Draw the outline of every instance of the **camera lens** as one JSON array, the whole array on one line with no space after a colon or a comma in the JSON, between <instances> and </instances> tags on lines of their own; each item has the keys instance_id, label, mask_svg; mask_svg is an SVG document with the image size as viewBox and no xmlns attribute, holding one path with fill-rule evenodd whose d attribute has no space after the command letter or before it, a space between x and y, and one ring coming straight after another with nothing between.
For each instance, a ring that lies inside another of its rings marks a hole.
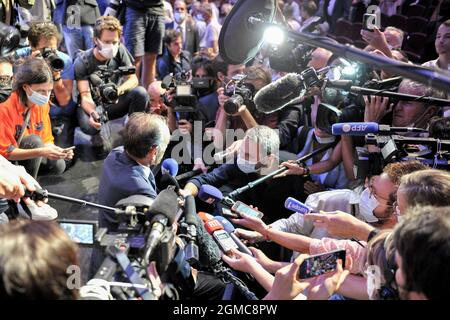
<instances>
[{"instance_id":1,"label":"camera lens","mask_svg":"<svg viewBox=\"0 0 450 320\"><path fill-rule=\"evenodd\" d=\"M49 60L49 63L52 69L56 71L60 71L64 69L65 66L64 61L55 54L56 55L52 55L51 58L47 59Z\"/></svg>"},{"instance_id":2,"label":"camera lens","mask_svg":"<svg viewBox=\"0 0 450 320\"><path fill-rule=\"evenodd\" d=\"M239 109L244 103L244 98L240 95L233 95L229 100L225 102L224 107L225 112L229 114L233 114L237 112Z\"/></svg>"},{"instance_id":3,"label":"camera lens","mask_svg":"<svg viewBox=\"0 0 450 320\"><path fill-rule=\"evenodd\" d=\"M112 87L105 87L107 88L103 89L103 94L104 98L110 102L113 102L117 100L118 98L118 93L116 89Z\"/></svg>"}]
</instances>

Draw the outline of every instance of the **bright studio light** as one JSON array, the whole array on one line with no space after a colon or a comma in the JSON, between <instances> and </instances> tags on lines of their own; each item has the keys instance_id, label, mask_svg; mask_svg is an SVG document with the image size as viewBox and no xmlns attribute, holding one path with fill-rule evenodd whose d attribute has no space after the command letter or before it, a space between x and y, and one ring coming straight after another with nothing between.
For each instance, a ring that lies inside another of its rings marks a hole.
<instances>
[{"instance_id":1,"label":"bright studio light","mask_svg":"<svg viewBox=\"0 0 450 320\"><path fill-rule=\"evenodd\" d=\"M283 30L278 27L274 26L271 26L266 29L264 33L264 41L267 43L274 45L281 45L284 41L285 36Z\"/></svg>"}]
</instances>

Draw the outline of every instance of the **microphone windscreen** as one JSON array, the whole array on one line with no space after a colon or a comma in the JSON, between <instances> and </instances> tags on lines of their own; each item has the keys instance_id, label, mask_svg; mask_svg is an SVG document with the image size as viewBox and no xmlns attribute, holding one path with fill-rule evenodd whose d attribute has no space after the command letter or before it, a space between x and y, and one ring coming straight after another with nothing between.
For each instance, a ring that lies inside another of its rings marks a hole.
<instances>
[{"instance_id":1,"label":"microphone windscreen","mask_svg":"<svg viewBox=\"0 0 450 320\"><path fill-rule=\"evenodd\" d=\"M341 135L360 136L364 136L370 133L379 133L379 124L372 122L356 122L354 123L337 123L332 126L332 135Z\"/></svg>"},{"instance_id":2,"label":"microphone windscreen","mask_svg":"<svg viewBox=\"0 0 450 320\"><path fill-rule=\"evenodd\" d=\"M211 220L215 218L213 215L203 212L199 212L198 215L199 218L204 222L210 221Z\"/></svg>"},{"instance_id":3,"label":"microphone windscreen","mask_svg":"<svg viewBox=\"0 0 450 320\"><path fill-rule=\"evenodd\" d=\"M168 173L164 173L162 176L159 184L160 190L162 190L166 189L170 186L175 186L175 192L178 192L180 188L180 186L177 180L172 176Z\"/></svg>"},{"instance_id":4,"label":"microphone windscreen","mask_svg":"<svg viewBox=\"0 0 450 320\"><path fill-rule=\"evenodd\" d=\"M184 207L185 215L185 222L188 224L192 225L196 224L196 219L197 221L196 214L197 216L196 209L195 199L192 195L188 195L185 199Z\"/></svg>"},{"instance_id":5,"label":"microphone windscreen","mask_svg":"<svg viewBox=\"0 0 450 320\"><path fill-rule=\"evenodd\" d=\"M178 164L174 159L170 158L168 158L163 161L161 166L163 175L165 173L167 173L171 175L169 176L175 177L177 174L179 169L179 165Z\"/></svg>"},{"instance_id":6,"label":"microphone windscreen","mask_svg":"<svg viewBox=\"0 0 450 320\"><path fill-rule=\"evenodd\" d=\"M147 214L148 219L151 220L151 218L157 215L162 215L168 219L168 224L171 225L175 222L178 210L178 195L172 189L167 189L160 192L154 201Z\"/></svg>"},{"instance_id":7,"label":"microphone windscreen","mask_svg":"<svg viewBox=\"0 0 450 320\"><path fill-rule=\"evenodd\" d=\"M213 204L220 202L223 198L223 195L221 191L215 187L214 187L210 185L202 185L199 191L198 195L199 199L206 203Z\"/></svg>"},{"instance_id":8,"label":"microphone windscreen","mask_svg":"<svg viewBox=\"0 0 450 320\"><path fill-rule=\"evenodd\" d=\"M206 266L211 266L217 263L221 260L221 253L220 249L209 233L206 230L202 222L198 216L196 219L197 238L197 242L199 249L199 254L200 262L203 266L208 267Z\"/></svg>"},{"instance_id":9,"label":"microphone windscreen","mask_svg":"<svg viewBox=\"0 0 450 320\"><path fill-rule=\"evenodd\" d=\"M235 227L233 225L229 220L222 216L215 216L214 218L221 223L225 231L229 233L233 233L235 231Z\"/></svg>"},{"instance_id":10,"label":"microphone windscreen","mask_svg":"<svg viewBox=\"0 0 450 320\"><path fill-rule=\"evenodd\" d=\"M102 79L96 74L94 73L89 76L89 77L91 84L92 82L93 87L99 86L103 84L103 83Z\"/></svg>"},{"instance_id":11,"label":"microphone windscreen","mask_svg":"<svg viewBox=\"0 0 450 320\"><path fill-rule=\"evenodd\" d=\"M312 211L312 208L294 198L290 197L286 199L285 204L285 208L289 210L297 212L302 214L306 214Z\"/></svg>"},{"instance_id":12,"label":"microphone windscreen","mask_svg":"<svg viewBox=\"0 0 450 320\"><path fill-rule=\"evenodd\" d=\"M298 74L290 73L274 82L262 88L255 96L254 100L256 107L260 112L266 113L271 113L281 109L287 105L293 100L299 96L303 88L302 82Z\"/></svg>"}]
</instances>

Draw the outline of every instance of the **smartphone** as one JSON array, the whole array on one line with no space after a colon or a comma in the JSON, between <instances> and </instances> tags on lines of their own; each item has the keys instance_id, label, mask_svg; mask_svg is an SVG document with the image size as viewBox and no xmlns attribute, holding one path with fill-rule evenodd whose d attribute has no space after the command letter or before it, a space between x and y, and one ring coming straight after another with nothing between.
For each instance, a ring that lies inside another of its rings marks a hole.
<instances>
[{"instance_id":1,"label":"smartphone","mask_svg":"<svg viewBox=\"0 0 450 320\"><path fill-rule=\"evenodd\" d=\"M363 19L363 30L373 32L374 28L375 26L376 28L377 15L375 14L364 14Z\"/></svg>"},{"instance_id":2,"label":"smartphone","mask_svg":"<svg viewBox=\"0 0 450 320\"><path fill-rule=\"evenodd\" d=\"M222 208L222 215L225 217L237 219L240 217L235 213L231 212L231 210L227 208Z\"/></svg>"},{"instance_id":3,"label":"smartphone","mask_svg":"<svg viewBox=\"0 0 450 320\"><path fill-rule=\"evenodd\" d=\"M97 226L97 222L93 221L69 220L60 220L59 223L61 227L75 243L85 246L93 246L95 241L95 237Z\"/></svg>"},{"instance_id":4,"label":"smartphone","mask_svg":"<svg viewBox=\"0 0 450 320\"><path fill-rule=\"evenodd\" d=\"M341 258L343 268L345 268L345 264L346 250L337 250L331 252L315 255L308 258L300 265L299 272L299 279L305 279L320 276L320 275L335 271L337 268L337 260Z\"/></svg>"},{"instance_id":5,"label":"smartphone","mask_svg":"<svg viewBox=\"0 0 450 320\"><path fill-rule=\"evenodd\" d=\"M239 214L243 214L247 215L261 219L262 219L263 215L264 217L263 213L259 212L259 211L254 209L239 201L238 201L232 206L231 210Z\"/></svg>"}]
</instances>

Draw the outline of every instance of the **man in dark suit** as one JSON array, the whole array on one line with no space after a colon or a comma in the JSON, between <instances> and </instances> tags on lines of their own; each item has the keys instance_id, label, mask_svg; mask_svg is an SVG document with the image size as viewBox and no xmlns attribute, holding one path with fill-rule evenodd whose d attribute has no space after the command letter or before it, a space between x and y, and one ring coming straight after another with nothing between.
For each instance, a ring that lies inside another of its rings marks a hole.
<instances>
[{"instance_id":1,"label":"man in dark suit","mask_svg":"<svg viewBox=\"0 0 450 320\"><path fill-rule=\"evenodd\" d=\"M177 0L174 4L174 21L166 25L167 30L171 29L176 30L182 33L183 37L183 49L189 52L192 56L199 51L199 46L200 38L198 30L194 20L188 13L187 8L185 1Z\"/></svg>"},{"instance_id":2,"label":"man in dark suit","mask_svg":"<svg viewBox=\"0 0 450 320\"><path fill-rule=\"evenodd\" d=\"M330 28L329 33L333 34L336 32L335 27L338 19L342 18L347 20L349 17L350 9L352 4L352 0L323 0L323 13L325 18L328 23Z\"/></svg>"},{"instance_id":3,"label":"man in dark suit","mask_svg":"<svg viewBox=\"0 0 450 320\"><path fill-rule=\"evenodd\" d=\"M144 195L153 199L157 196L155 179L150 167L157 164L161 161L170 139L170 132L164 120L158 116L145 113L134 113L130 117L123 134L124 146L113 149L104 162L99 187L98 198L100 204L114 207L118 201L133 195ZM99 215L99 228L107 227L109 231L117 231L118 223L116 215L102 210Z\"/></svg>"}]
</instances>

